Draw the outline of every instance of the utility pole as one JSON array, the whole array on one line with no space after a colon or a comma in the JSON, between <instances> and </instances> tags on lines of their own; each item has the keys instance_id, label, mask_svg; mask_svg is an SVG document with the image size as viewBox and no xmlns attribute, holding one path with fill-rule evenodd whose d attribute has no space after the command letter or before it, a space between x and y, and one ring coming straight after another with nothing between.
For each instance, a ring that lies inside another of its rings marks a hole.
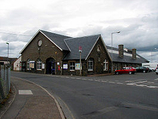
<instances>
[{"instance_id":1,"label":"utility pole","mask_svg":"<svg viewBox=\"0 0 158 119\"><path fill-rule=\"evenodd\" d=\"M9 43L7 41L6 43L8 46L7 59L7 65L9 65L8 61L9 63Z\"/></svg>"},{"instance_id":2,"label":"utility pole","mask_svg":"<svg viewBox=\"0 0 158 119\"><path fill-rule=\"evenodd\" d=\"M82 71L81 67L82 68L81 58L82 48L80 45L79 47L80 59L80 75L82 75L81 69Z\"/></svg>"},{"instance_id":3,"label":"utility pole","mask_svg":"<svg viewBox=\"0 0 158 119\"><path fill-rule=\"evenodd\" d=\"M116 32L112 32L111 35L111 52L112 56L111 54L111 60L112 58L113 59L113 34L118 33L120 33L120 31ZM113 71L113 60L112 60L111 64L111 74Z\"/></svg>"}]
</instances>

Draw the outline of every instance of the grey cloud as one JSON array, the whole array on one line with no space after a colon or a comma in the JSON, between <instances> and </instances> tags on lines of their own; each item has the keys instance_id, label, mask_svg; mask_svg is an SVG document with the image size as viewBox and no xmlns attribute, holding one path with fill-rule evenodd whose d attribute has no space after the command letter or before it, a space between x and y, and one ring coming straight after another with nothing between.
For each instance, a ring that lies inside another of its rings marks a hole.
<instances>
[{"instance_id":1,"label":"grey cloud","mask_svg":"<svg viewBox=\"0 0 158 119\"><path fill-rule=\"evenodd\" d=\"M6 12L5 16L0 17L0 27L1 25L0 31L4 31L10 32L6 30L12 30L13 33L31 35L29 36L16 35L6 34L0 34L0 40L4 42L8 41L9 42L14 42L18 41L20 42L27 43L34 35L39 29L45 30L57 33L74 37L90 35L101 34L104 40L106 45L111 45L111 33L117 31L121 31L121 34L114 34L113 38L114 42L114 46L116 47L120 44L124 44L125 47L132 48L134 47L141 51L146 51L154 47L155 48L158 44L158 39L157 41L158 35L158 14L157 7L158 9L158 4L157 0L144 0L142 3L142 0L134 0L130 1L124 0L110 0L112 1L102 0L97 1L89 0L88 1L82 0L81 1L75 0L69 0L65 1L61 0L54 0L49 3L44 4L42 8L38 8L35 3L30 2L29 6L21 7L20 6L15 9L11 11ZM134 14L136 13L138 16L130 16L126 14L127 18L120 19L117 15L117 17L112 16L112 20L105 16L118 10L125 10L130 11ZM13 51L17 52L18 49L23 49L22 43L20 47L19 45L17 50L16 47L11 47ZM74 25L77 27L72 26L71 21L77 24L81 21L82 24L86 24L81 26ZM5 53L5 49L0 46L1 52L3 48ZM139 15L137 13L138 10Z\"/></svg>"},{"instance_id":2,"label":"grey cloud","mask_svg":"<svg viewBox=\"0 0 158 119\"><path fill-rule=\"evenodd\" d=\"M8 46L5 42L1 42L3 43L0 43L0 56L8 57L7 56L8 50Z\"/></svg>"},{"instance_id":3,"label":"grey cloud","mask_svg":"<svg viewBox=\"0 0 158 119\"><path fill-rule=\"evenodd\" d=\"M5 33L1 35L1 40L7 42L20 41L24 41L22 42L28 41L29 38L30 40L31 35L15 34L6 33L5 35Z\"/></svg>"}]
</instances>

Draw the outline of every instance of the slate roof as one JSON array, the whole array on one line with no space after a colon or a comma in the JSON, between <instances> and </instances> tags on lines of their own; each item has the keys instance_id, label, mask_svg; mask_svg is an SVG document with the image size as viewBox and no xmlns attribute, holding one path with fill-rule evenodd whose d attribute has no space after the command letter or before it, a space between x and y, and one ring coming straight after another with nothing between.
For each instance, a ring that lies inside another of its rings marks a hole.
<instances>
[{"instance_id":1,"label":"slate roof","mask_svg":"<svg viewBox=\"0 0 158 119\"><path fill-rule=\"evenodd\" d=\"M88 36L75 38L71 38L65 39L65 43L66 43L70 51L64 59L65 60L67 60L80 59L79 46L83 47L82 48L82 52L81 57L82 59L86 59L90 53L96 43L101 35L91 35L93 36Z\"/></svg>"},{"instance_id":2,"label":"slate roof","mask_svg":"<svg viewBox=\"0 0 158 119\"><path fill-rule=\"evenodd\" d=\"M57 34L42 30L39 30L35 35L25 47L20 53L22 54L22 53L25 49L31 42L39 32L43 34L46 37L53 43L62 51L68 51L68 53L64 58L63 60L76 60L80 59L79 48L80 45L82 48L82 53L81 58L86 60L94 47L99 38L101 38L101 36L100 34L96 35L86 36L82 37L72 38L71 37ZM118 52L118 48L113 48L113 52L111 51L111 47L107 46L105 46L105 50L106 48L108 52L108 54L111 58L113 62L118 62L135 63L144 63L149 62L149 61L137 54L137 58L136 59L132 59L132 54L133 53L124 51L124 57L122 58L120 58Z\"/></svg>"},{"instance_id":3,"label":"slate roof","mask_svg":"<svg viewBox=\"0 0 158 119\"><path fill-rule=\"evenodd\" d=\"M40 30L32 37L32 38L22 50L20 53L21 55L26 48L32 41L36 36L38 33L41 33L46 37L53 43L55 44L53 45L56 45L61 51L68 50L69 50L64 41L64 39L68 38L72 38L71 37L58 34L49 32L48 31Z\"/></svg>"},{"instance_id":4,"label":"slate roof","mask_svg":"<svg viewBox=\"0 0 158 119\"><path fill-rule=\"evenodd\" d=\"M125 51L124 49L124 54L123 58L121 58L119 57L119 53L118 48L114 48L110 49L112 48L110 46L106 46L111 57L113 62L117 62L128 63L148 63L149 61L137 54L136 55L136 59L133 59L132 56L132 51ZM111 50L113 49L113 51Z\"/></svg>"},{"instance_id":5,"label":"slate roof","mask_svg":"<svg viewBox=\"0 0 158 119\"><path fill-rule=\"evenodd\" d=\"M66 36L53 33L47 31L41 30L40 31L44 34L54 43L56 44L54 45L56 45L62 50L69 50L64 41L64 39L68 38L72 38L67 36Z\"/></svg>"}]
</instances>

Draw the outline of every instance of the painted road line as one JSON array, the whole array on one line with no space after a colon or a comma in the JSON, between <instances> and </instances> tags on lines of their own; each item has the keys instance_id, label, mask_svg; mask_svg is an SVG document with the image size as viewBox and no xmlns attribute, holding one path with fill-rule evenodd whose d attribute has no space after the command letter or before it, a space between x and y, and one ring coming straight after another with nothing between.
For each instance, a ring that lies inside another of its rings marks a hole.
<instances>
[{"instance_id":1,"label":"painted road line","mask_svg":"<svg viewBox=\"0 0 158 119\"><path fill-rule=\"evenodd\" d=\"M77 79L75 77L71 77L71 79Z\"/></svg>"},{"instance_id":2,"label":"painted road line","mask_svg":"<svg viewBox=\"0 0 158 119\"><path fill-rule=\"evenodd\" d=\"M32 91L30 90L19 90L18 93L19 91L19 95L33 95Z\"/></svg>"},{"instance_id":3,"label":"painted road line","mask_svg":"<svg viewBox=\"0 0 158 119\"><path fill-rule=\"evenodd\" d=\"M94 80L97 82L102 82L99 80Z\"/></svg>"},{"instance_id":4,"label":"painted road line","mask_svg":"<svg viewBox=\"0 0 158 119\"><path fill-rule=\"evenodd\" d=\"M132 81L124 81L127 82L134 82Z\"/></svg>"},{"instance_id":5,"label":"painted road line","mask_svg":"<svg viewBox=\"0 0 158 119\"><path fill-rule=\"evenodd\" d=\"M136 83L128 83L125 85L136 85Z\"/></svg>"},{"instance_id":6,"label":"painted road line","mask_svg":"<svg viewBox=\"0 0 158 119\"><path fill-rule=\"evenodd\" d=\"M124 83L118 82L117 83L117 84L122 85Z\"/></svg>"},{"instance_id":7,"label":"painted road line","mask_svg":"<svg viewBox=\"0 0 158 119\"><path fill-rule=\"evenodd\" d=\"M116 82L109 81L109 83L113 83L114 84Z\"/></svg>"},{"instance_id":8,"label":"painted road line","mask_svg":"<svg viewBox=\"0 0 158 119\"><path fill-rule=\"evenodd\" d=\"M158 88L158 86L146 86L149 88L155 88L153 89Z\"/></svg>"},{"instance_id":9,"label":"painted road line","mask_svg":"<svg viewBox=\"0 0 158 119\"><path fill-rule=\"evenodd\" d=\"M75 78L78 79L82 79L80 78Z\"/></svg>"},{"instance_id":10,"label":"painted road line","mask_svg":"<svg viewBox=\"0 0 158 119\"><path fill-rule=\"evenodd\" d=\"M147 87L147 85L139 84L138 86L136 83L136 86L143 87Z\"/></svg>"},{"instance_id":11,"label":"painted road line","mask_svg":"<svg viewBox=\"0 0 158 119\"><path fill-rule=\"evenodd\" d=\"M158 112L158 108L150 106L138 104L127 103L123 103L124 106L127 107L139 108L140 109L152 111Z\"/></svg>"},{"instance_id":12,"label":"painted road line","mask_svg":"<svg viewBox=\"0 0 158 119\"><path fill-rule=\"evenodd\" d=\"M156 80L158 81L158 77L157 79L153 79Z\"/></svg>"},{"instance_id":13,"label":"painted road line","mask_svg":"<svg viewBox=\"0 0 158 119\"><path fill-rule=\"evenodd\" d=\"M81 79L84 80L88 80L85 78Z\"/></svg>"},{"instance_id":14,"label":"painted road line","mask_svg":"<svg viewBox=\"0 0 158 119\"><path fill-rule=\"evenodd\" d=\"M93 81L93 79L92 79L88 79L86 80Z\"/></svg>"},{"instance_id":15,"label":"painted road line","mask_svg":"<svg viewBox=\"0 0 158 119\"><path fill-rule=\"evenodd\" d=\"M102 83L106 82L108 82L103 80L100 82L104 82Z\"/></svg>"},{"instance_id":16,"label":"painted road line","mask_svg":"<svg viewBox=\"0 0 158 119\"><path fill-rule=\"evenodd\" d=\"M146 83L147 81L146 80L144 81L134 82L137 83Z\"/></svg>"},{"instance_id":17,"label":"painted road line","mask_svg":"<svg viewBox=\"0 0 158 119\"><path fill-rule=\"evenodd\" d=\"M146 81L146 79L139 79L135 80L128 80L124 82L130 82L128 83L133 82L137 82Z\"/></svg>"}]
</instances>

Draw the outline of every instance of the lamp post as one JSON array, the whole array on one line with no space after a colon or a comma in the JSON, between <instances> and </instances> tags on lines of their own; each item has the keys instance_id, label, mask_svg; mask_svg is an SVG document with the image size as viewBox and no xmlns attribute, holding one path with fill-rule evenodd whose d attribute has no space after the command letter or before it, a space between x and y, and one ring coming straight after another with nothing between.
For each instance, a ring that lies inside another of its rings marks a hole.
<instances>
[{"instance_id":1,"label":"lamp post","mask_svg":"<svg viewBox=\"0 0 158 119\"><path fill-rule=\"evenodd\" d=\"M5 43L8 45L7 58L7 63L8 65L9 57L9 43L7 42Z\"/></svg>"},{"instance_id":2,"label":"lamp post","mask_svg":"<svg viewBox=\"0 0 158 119\"><path fill-rule=\"evenodd\" d=\"M6 43L8 46L7 59L7 72L6 85L7 89L6 87L6 92L9 93L10 87L10 70L9 66L10 68L9 55L9 42L6 42Z\"/></svg>"},{"instance_id":3,"label":"lamp post","mask_svg":"<svg viewBox=\"0 0 158 119\"><path fill-rule=\"evenodd\" d=\"M80 45L79 47L80 59L80 75L82 75L81 70L82 70L81 67L82 69L81 65L82 66L81 62L81 58L82 48Z\"/></svg>"},{"instance_id":4,"label":"lamp post","mask_svg":"<svg viewBox=\"0 0 158 119\"><path fill-rule=\"evenodd\" d=\"M57 73L57 67L58 69L57 64L57 52L55 52L56 57L55 70L55 76Z\"/></svg>"},{"instance_id":5,"label":"lamp post","mask_svg":"<svg viewBox=\"0 0 158 119\"><path fill-rule=\"evenodd\" d=\"M113 34L120 33L120 31L116 32L112 32L111 35L111 55L112 53L111 58L112 60L113 56ZM111 63L111 74L113 71L113 60Z\"/></svg>"}]
</instances>

